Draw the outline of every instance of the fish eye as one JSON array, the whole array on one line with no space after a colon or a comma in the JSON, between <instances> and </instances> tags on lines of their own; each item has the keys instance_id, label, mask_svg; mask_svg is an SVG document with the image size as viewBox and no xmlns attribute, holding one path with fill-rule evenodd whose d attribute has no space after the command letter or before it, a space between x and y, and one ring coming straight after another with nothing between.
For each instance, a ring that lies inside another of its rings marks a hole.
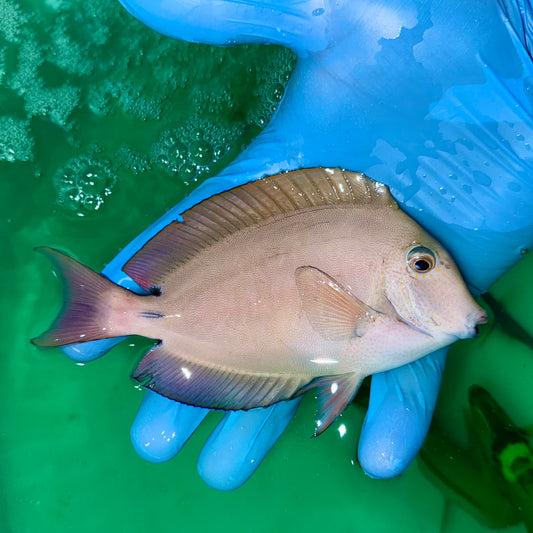
<instances>
[{"instance_id":1,"label":"fish eye","mask_svg":"<svg viewBox=\"0 0 533 533\"><path fill-rule=\"evenodd\" d=\"M424 274L433 270L436 265L436 255L432 250L426 247L418 245L410 249L407 254L407 264L411 271L417 274Z\"/></svg>"}]
</instances>

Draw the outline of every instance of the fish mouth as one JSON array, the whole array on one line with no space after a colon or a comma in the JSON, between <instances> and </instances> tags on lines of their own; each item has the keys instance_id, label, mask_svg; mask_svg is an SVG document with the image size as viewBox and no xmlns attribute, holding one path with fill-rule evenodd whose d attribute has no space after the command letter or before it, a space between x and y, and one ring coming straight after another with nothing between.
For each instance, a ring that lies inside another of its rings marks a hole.
<instances>
[{"instance_id":1,"label":"fish mouth","mask_svg":"<svg viewBox=\"0 0 533 533\"><path fill-rule=\"evenodd\" d=\"M476 338L479 334L478 325L487 323L488 316L485 310L481 309L472 312L467 315L465 322L466 322L466 326L464 330L460 333L455 336L459 339Z\"/></svg>"},{"instance_id":2,"label":"fish mouth","mask_svg":"<svg viewBox=\"0 0 533 533\"><path fill-rule=\"evenodd\" d=\"M479 334L477 325L470 328L468 328L459 333L455 334L454 337L459 340L466 339L474 338L478 336L478 334Z\"/></svg>"},{"instance_id":3,"label":"fish mouth","mask_svg":"<svg viewBox=\"0 0 533 533\"><path fill-rule=\"evenodd\" d=\"M389 298L385 291L384 294L385 298L389 304L396 315L396 319L413 329L421 333L430 337L434 337L431 333L417 326L401 315L396 308L393 303Z\"/></svg>"}]
</instances>

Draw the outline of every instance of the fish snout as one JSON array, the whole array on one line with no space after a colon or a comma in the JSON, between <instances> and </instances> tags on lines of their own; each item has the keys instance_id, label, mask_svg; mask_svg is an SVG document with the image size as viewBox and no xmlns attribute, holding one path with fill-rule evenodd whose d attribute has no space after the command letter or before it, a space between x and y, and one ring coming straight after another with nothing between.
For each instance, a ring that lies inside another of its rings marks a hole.
<instances>
[{"instance_id":1,"label":"fish snout","mask_svg":"<svg viewBox=\"0 0 533 533\"><path fill-rule=\"evenodd\" d=\"M488 315L486 311L483 309L482 309L478 312L477 323L478 324L483 324L487 323L488 319Z\"/></svg>"},{"instance_id":2,"label":"fish snout","mask_svg":"<svg viewBox=\"0 0 533 533\"><path fill-rule=\"evenodd\" d=\"M487 312L483 308L479 308L467 314L465 321L465 327L463 331L459 336L459 338L473 338L477 337L479 332L477 326L480 324L484 324L487 322L488 318Z\"/></svg>"}]
</instances>

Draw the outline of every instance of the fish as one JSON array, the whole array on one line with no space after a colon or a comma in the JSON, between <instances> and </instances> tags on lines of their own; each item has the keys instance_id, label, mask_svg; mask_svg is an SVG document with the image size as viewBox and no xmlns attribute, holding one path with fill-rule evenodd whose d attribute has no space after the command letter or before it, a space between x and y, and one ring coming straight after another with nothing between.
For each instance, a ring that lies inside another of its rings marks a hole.
<instances>
[{"instance_id":1,"label":"fish","mask_svg":"<svg viewBox=\"0 0 533 533\"><path fill-rule=\"evenodd\" d=\"M49 330L31 341L37 346L52 347L136 334L159 341L141 360L131 376L140 384L170 399L191 405L220 410L247 410L289 400L314 389L318 403L315 436L329 427L353 399L364 377L404 365L457 340L476 336L477 325L486 322L487 314L472 298L450 254L398 206L387 187L359 173L341 169L308 168L266 177L213 196L193 206L155 235L122 268L145 292L142 296L119 286L56 249L44 247L39 250L50 259L64 282L64 306Z\"/></svg>"}]
</instances>

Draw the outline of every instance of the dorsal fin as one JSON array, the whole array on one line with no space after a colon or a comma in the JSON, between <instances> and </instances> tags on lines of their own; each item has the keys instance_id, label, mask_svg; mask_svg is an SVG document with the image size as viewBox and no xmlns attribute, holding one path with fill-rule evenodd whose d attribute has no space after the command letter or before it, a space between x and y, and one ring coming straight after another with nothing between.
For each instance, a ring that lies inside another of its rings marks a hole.
<instances>
[{"instance_id":1,"label":"dorsal fin","mask_svg":"<svg viewBox=\"0 0 533 533\"><path fill-rule=\"evenodd\" d=\"M122 269L144 289L159 285L162 279L179 264L187 262L202 250L237 232L291 212L344 205L360 206L371 204L377 208L398 208L387 187L358 173L337 169L312 168L298 170L256 180L206 199L183 213L181 222L173 221L147 243Z\"/></svg>"}]
</instances>

